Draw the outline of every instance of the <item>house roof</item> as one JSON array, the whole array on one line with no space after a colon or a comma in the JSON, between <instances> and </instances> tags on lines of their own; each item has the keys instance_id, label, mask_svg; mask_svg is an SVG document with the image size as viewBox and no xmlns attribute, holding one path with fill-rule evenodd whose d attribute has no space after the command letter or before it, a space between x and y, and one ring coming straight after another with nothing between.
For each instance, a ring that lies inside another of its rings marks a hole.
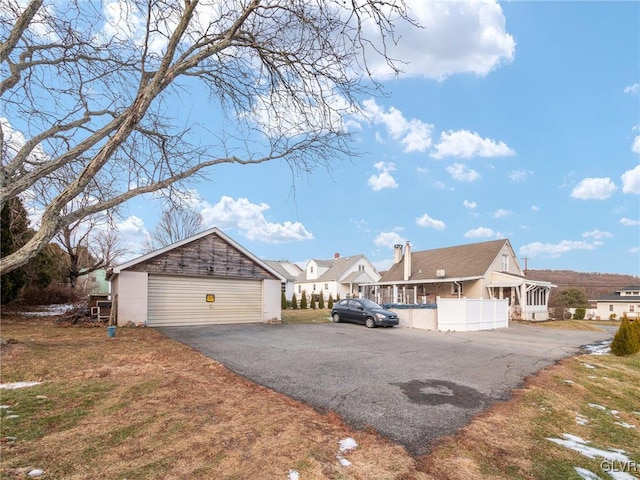
<instances>
[{"instance_id":1,"label":"house roof","mask_svg":"<svg viewBox=\"0 0 640 480\"><path fill-rule=\"evenodd\" d=\"M640 286L628 286L630 287L620 288L612 293L606 294L595 300L601 302L610 302L633 303L640 302L640 295L620 295L620 292L631 291L640 292Z\"/></svg>"},{"instance_id":2,"label":"house roof","mask_svg":"<svg viewBox=\"0 0 640 480\"><path fill-rule=\"evenodd\" d=\"M491 241L420 251L411 251L411 280L430 280L438 278L442 280L449 278L478 278L484 276L493 262L506 244L511 248L508 238ZM402 282L404 278L404 255L403 260L391 266L389 270L380 278L380 283L389 282ZM445 277L439 278L436 273L439 269L445 271Z\"/></svg>"},{"instance_id":3,"label":"house roof","mask_svg":"<svg viewBox=\"0 0 640 480\"><path fill-rule=\"evenodd\" d=\"M217 226L209 229L175 243L149 253L133 259L115 267L106 275L108 279L118 274L122 271L145 261L192 242L213 234L217 235L232 246L245 255L251 260L272 274L280 280L284 280L283 276L262 260L257 257L221 231Z\"/></svg>"},{"instance_id":4,"label":"house roof","mask_svg":"<svg viewBox=\"0 0 640 480\"><path fill-rule=\"evenodd\" d=\"M328 269L316 278L307 279L307 270L303 271L302 275L296 279L300 282L322 282L337 281L343 283L368 283L376 281L366 273L366 280L362 282L349 280L344 276L352 266L362 259L365 259L370 265L370 262L364 254L361 254L348 257L340 257L329 260L324 260L312 259L320 267ZM363 272L355 272L358 273L365 273Z\"/></svg>"},{"instance_id":5,"label":"house roof","mask_svg":"<svg viewBox=\"0 0 640 480\"><path fill-rule=\"evenodd\" d=\"M288 281L295 281L303 271L299 266L294 263L290 262L267 260L263 261ZM285 263L297 272L297 275L292 274L284 265Z\"/></svg>"}]
</instances>

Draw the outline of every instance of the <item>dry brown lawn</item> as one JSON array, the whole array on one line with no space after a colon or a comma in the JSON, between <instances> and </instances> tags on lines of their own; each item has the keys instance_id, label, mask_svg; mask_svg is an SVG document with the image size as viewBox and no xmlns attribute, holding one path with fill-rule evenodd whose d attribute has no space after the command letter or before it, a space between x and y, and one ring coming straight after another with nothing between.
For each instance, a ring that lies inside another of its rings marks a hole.
<instances>
[{"instance_id":1,"label":"dry brown lawn","mask_svg":"<svg viewBox=\"0 0 640 480\"><path fill-rule=\"evenodd\" d=\"M384 479L569 478L574 465L586 465L595 470L595 460L584 462L579 454L551 445L545 437L573 433L627 451L640 444L638 430L619 431L608 417L586 407L589 402L605 404L620 411L620 421L639 424L631 406L640 398L640 357L621 359L614 357L575 357L535 375L507 402L497 404L455 435L442 440L429 455L417 459L370 429L352 430L335 412L322 412L242 378L190 348L170 340L151 328L119 328L115 338L107 338L106 329L55 325L50 318L3 316L1 335L11 343L2 346L0 383L40 380L41 385L14 390L1 390L2 416L0 479L23 479L32 468L42 468L47 479L287 479L294 469L301 479ZM352 464L346 468L338 462L338 442L348 437L355 439L359 447L342 455ZM590 427L576 427L574 418L577 410L593 418ZM587 370L585 358L597 368ZM7 410L20 417L8 419Z\"/></svg>"}]
</instances>

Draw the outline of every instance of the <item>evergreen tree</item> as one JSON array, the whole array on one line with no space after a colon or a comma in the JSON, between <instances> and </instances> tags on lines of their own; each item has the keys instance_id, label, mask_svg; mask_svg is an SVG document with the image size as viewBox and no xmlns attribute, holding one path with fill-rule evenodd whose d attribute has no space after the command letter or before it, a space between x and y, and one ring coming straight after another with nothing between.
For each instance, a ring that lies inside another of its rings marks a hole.
<instances>
[{"instance_id":1,"label":"evergreen tree","mask_svg":"<svg viewBox=\"0 0 640 480\"><path fill-rule=\"evenodd\" d=\"M0 249L1 251L0 256L4 257L18 250L25 244L32 233L28 227L29 223L27 212L20 199L16 197L8 200L5 204L0 214ZM26 267L20 267L20 268L1 276L1 303L5 304L17 298L21 289L26 285L27 281Z\"/></svg>"},{"instance_id":2,"label":"evergreen tree","mask_svg":"<svg viewBox=\"0 0 640 480\"><path fill-rule=\"evenodd\" d=\"M291 304L291 308L294 310L297 310L298 308L297 298L295 292L292 296Z\"/></svg>"},{"instance_id":3,"label":"evergreen tree","mask_svg":"<svg viewBox=\"0 0 640 480\"><path fill-rule=\"evenodd\" d=\"M318 298L318 307L319 309L323 309L325 308L323 292L321 290Z\"/></svg>"},{"instance_id":4,"label":"evergreen tree","mask_svg":"<svg viewBox=\"0 0 640 480\"><path fill-rule=\"evenodd\" d=\"M312 294L310 300L310 308L315 310L317 308L316 303L316 294Z\"/></svg>"},{"instance_id":5,"label":"evergreen tree","mask_svg":"<svg viewBox=\"0 0 640 480\"><path fill-rule=\"evenodd\" d=\"M281 296L281 308L282 310L286 310L288 308L286 296L284 291L282 291Z\"/></svg>"},{"instance_id":6,"label":"evergreen tree","mask_svg":"<svg viewBox=\"0 0 640 480\"><path fill-rule=\"evenodd\" d=\"M611 352L618 356L626 356L638 352L640 349L640 345L635 331L638 327L632 327L626 315L624 315L619 328L611 344Z\"/></svg>"},{"instance_id":7,"label":"evergreen tree","mask_svg":"<svg viewBox=\"0 0 640 480\"><path fill-rule=\"evenodd\" d=\"M334 302L332 294L330 293L328 301L328 309L332 309L333 307Z\"/></svg>"},{"instance_id":8,"label":"evergreen tree","mask_svg":"<svg viewBox=\"0 0 640 480\"><path fill-rule=\"evenodd\" d=\"M340 294L338 293L336 297L336 301L335 299L336 302L340 301Z\"/></svg>"},{"instance_id":9,"label":"evergreen tree","mask_svg":"<svg viewBox=\"0 0 640 480\"><path fill-rule=\"evenodd\" d=\"M300 309L307 309L307 299L306 290L303 290L301 294Z\"/></svg>"}]
</instances>

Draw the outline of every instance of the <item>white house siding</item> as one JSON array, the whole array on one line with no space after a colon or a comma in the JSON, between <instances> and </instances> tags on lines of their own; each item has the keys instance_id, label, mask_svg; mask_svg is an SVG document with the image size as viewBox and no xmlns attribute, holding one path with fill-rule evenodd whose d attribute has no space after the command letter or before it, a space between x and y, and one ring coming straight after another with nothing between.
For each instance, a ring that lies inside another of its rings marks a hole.
<instances>
[{"instance_id":1,"label":"white house siding","mask_svg":"<svg viewBox=\"0 0 640 480\"><path fill-rule=\"evenodd\" d=\"M262 317L261 321L265 322L281 320L281 282L278 280L265 279L262 283Z\"/></svg>"},{"instance_id":2,"label":"white house siding","mask_svg":"<svg viewBox=\"0 0 640 480\"><path fill-rule=\"evenodd\" d=\"M199 277L188 277L165 275L149 275L148 326L169 326L261 322L263 318L263 303L262 280L240 280ZM272 293L279 302L280 281L274 281L277 285L271 285ZM215 295L215 302L207 302L207 297L210 293ZM269 309L274 313L273 304L269 302Z\"/></svg>"},{"instance_id":3,"label":"white house siding","mask_svg":"<svg viewBox=\"0 0 640 480\"><path fill-rule=\"evenodd\" d=\"M113 280L112 289L115 297L111 300L116 300L117 320L118 325L125 325L130 322L137 325L146 323L147 315L148 274L144 272L123 271ZM116 299L115 294L118 294Z\"/></svg>"},{"instance_id":4,"label":"white house siding","mask_svg":"<svg viewBox=\"0 0 640 480\"><path fill-rule=\"evenodd\" d=\"M631 302L608 301L597 301L596 318L606 320L610 318L611 314L616 314L616 319L620 320L625 313L628 318L639 318L640 307L640 303L629 301Z\"/></svg>"}]
</instances>

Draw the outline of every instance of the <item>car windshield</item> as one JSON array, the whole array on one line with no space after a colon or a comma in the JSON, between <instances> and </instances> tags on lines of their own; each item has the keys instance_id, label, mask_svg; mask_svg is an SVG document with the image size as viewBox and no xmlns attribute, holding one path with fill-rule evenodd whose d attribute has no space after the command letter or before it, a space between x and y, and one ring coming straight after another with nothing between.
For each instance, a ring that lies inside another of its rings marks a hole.
<instances>
[{"instance_id":1,"label":"car windshield","mask_svg":"<svg viewBox=\"0 0 640 480\"><path fill-rule=\"evenodd\" d=\"M366 299L361 299L360 301L364 307L364 308L369 309L381 309L382 307L376 303L370 300Z\"/></svg>"}]
</instances>

